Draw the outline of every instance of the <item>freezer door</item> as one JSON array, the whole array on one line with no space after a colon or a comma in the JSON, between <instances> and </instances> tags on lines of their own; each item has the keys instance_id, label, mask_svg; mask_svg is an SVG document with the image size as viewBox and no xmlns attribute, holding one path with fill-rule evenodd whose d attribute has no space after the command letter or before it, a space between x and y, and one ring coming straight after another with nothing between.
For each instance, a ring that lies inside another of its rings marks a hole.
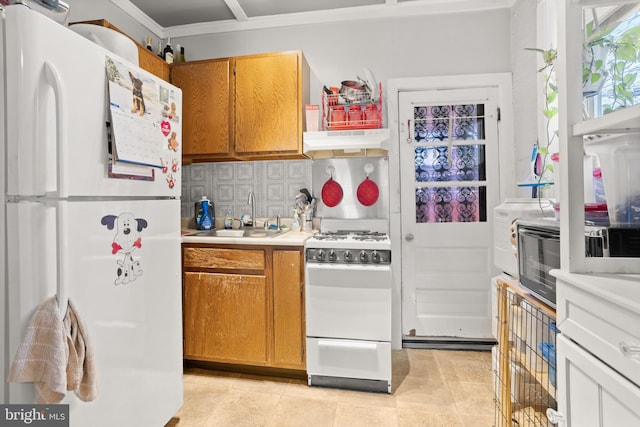
<instances>
[{"instance_id":1,"label":"freezer door","mask_svg":"<svg viewBox=\"0 0 640 427\"><path fill-rule=\"evenodd\" d=\"M7 6L0 34L5 51L6 61L4 74L6 89L8 194L18 196L50 195L58 197L77 196L180 196L181 182L181 91L61 25L21 5ZM159 166L112 171L120 178L109 177L107 121L111 121L107 71L118 83L111 91L118 99L111 105L117 105L121 119L130 119L130 124L117 128L122 132L117 140L142 157L147 152ZM134 108L142 98L145 112ZM134 88L134 77L142 86L140 90ZM106 66L107 56L115 61Z\"/></svg>"},{"instance_id":2,"label":"freezer door","mask_svg":"<svg viewBox=\"0 0 640 427\"><path fill-rule=\"evenodd\" d=\"M82 402L70 391L62 403L70 403L71 426L164 426L182 405L182 347L179 200L156 200L158 201L53 202L46 204L35 202L8 203L8 258L9 356L12 361L38 303L57 293L63 301L68 297L86 324L95 353L98 388L98 397L92 402ZM34 384L10 384L10 403L34 403Z\"/></svg>"}]
</instances>

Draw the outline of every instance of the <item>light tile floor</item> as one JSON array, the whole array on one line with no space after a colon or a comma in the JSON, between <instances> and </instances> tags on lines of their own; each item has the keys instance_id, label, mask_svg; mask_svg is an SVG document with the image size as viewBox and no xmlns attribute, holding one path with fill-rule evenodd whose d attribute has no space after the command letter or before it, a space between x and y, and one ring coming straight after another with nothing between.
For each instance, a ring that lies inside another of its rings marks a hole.
<instances>
[{"instance_id":1,"label":"light tile floor","mask_svg":"<svg viewBox=\"0 0 640 427\"><path fill-rule=\"evenodd\" d=\"M260 426L284 427L289 426L368 426L491 427L494 423L494 400L491 352L404 349L393 352L393 391L391 395L306 386L306 381L273 377L265 377L189 368L184 371L184 406L165 427Z\"/></svg>"}]
</instances>

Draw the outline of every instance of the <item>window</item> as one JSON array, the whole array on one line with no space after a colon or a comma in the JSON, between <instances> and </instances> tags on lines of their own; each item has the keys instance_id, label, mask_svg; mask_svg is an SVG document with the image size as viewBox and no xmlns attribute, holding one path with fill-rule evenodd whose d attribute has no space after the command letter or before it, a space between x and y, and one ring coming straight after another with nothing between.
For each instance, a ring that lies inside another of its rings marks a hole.
<instances>
[{"instance_id":1,"label":"window","mask_svg":"<svg viewBox=\"0 0 640 427\"><path fill-rule=\"evenodd\" d=\"M486 181L484 131L485 120L483 104L467 104L465 105L422 105L414 108L414 117L415 125L413 138L414 148L415 171L416 223L465 222L486 222Z\"/></svg>"},{"instance_id":2,"label":"window","mask_svg":"<svg viewBox=\"0 0 640 427\"><path fill-rule=\"evenodd\" d=\"M592 116L599 116L615 110L640 103L640 68L637 57L640 53L640 6L634 5L626 6L589 9L585 11L587 46L593 51L592 45L602 46L603 55L603 62L597 73L602 76L602 84L600 89L591 93L585 93L587 109ZM585 79L589 79L589 66L597 61L587 54L584 60Z\"/></svg>"}]
</instances>

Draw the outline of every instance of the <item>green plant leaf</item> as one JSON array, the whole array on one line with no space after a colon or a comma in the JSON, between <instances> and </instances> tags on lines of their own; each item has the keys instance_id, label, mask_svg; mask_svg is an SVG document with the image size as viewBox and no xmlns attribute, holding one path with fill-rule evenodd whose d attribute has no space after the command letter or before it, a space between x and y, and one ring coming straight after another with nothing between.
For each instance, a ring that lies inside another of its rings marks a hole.
<instances>
[{"instance_id":1,"label":"green plant leaf","mask_svg":"<svg viewBox=\"0 0 640 427\"><path fill-rule=\"evenodd\" d=\"M634 47L627 45L621 45L616 51L616 58L623 61L628 61L632 62L635 61L636 57L636 50Z\"/></svg>"},{"instance_id":2,"label":"green plant leaf","mask_svg":"<svg viewBox=\"0 0 640 427\"><path fill-rule=\"evenodd\" d=\"M556 92L552 92L548 94L547 99L547 103L549 104L553 102L554 102L557 97L557 93Z\"/></svg>"},{"instance_id":3,"label":"green plant leaf","mask_svg":"<svg viewBox=\"0 0 640 427\"><path fill-rule=\"evenodd\" d=\"M557 113L557 107L554 107L550 109L545 109L542 111L546 118L547 117L549 119L553 118Z\"/></svg>"},{"instance_id":4,"label":"green plant leaf","mask_svg":"<svg viewBox=\"0 0 640 427\"><path fill-rule=\"evenodd\" d=\"M621 39L627 40L632 43L637 41L640 40L640 27L638 26L634 26L626 31L621 35Z\"/></svg>"},{"instance_id":5,"label":"green plant leaf","mask_svg":"<svg viewBox=\"0 0 640 427\"><path fill-rule=\"evenodd\" d=\"M637 74L635 73L628 73L630 74L626 74L623 79L623 83L627 86L632 86L633 84L636 80Z\"/></svg>"},{"instance_id":6,"label":"green plant leaf","mask_svg":"<svg viewBox=\"0 0 640 427\"><path fill-rule=\"evenodd\" d=\"M546 167L546 169L550 171L551 172L555 171L554 170L553 164L547 164Z\"/></svg>"},{"instance_id":7,"label":"green plant leaf","mask_svg":"<svg viewBox=\"0 0 640 427\"><path fill-rule=\"evenodd\" d=\"M590 78L591 83L595 83L600 80L601 76L600 73L593 73L591 76L591 80Z\"/></svg>"}]
</instances>

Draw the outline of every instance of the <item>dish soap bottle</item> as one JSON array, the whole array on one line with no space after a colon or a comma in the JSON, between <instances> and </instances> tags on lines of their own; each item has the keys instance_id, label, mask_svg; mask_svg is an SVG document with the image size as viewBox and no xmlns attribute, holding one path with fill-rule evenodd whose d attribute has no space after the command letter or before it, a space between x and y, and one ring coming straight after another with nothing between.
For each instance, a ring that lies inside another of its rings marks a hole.
<instances>
[{"instance_id":1,"label":"dish soap bottle","mask_svg":"<svg viewBox=\"0 0 640 427\"><path fill-rule=\"evenodd\" d=\"M226 213L224 224L225 229L232 229L233 225L233 221L232 210L230 209L228 209Z\"/></svg>"},{"instance_id":2,"label":"dish soap bottle","mask_svg":"<svg viewBox=\"0 0 640 427\"><path fill-rule=\"evenodd\" d=\"M212 213L212 206L210 201L205 197L207 196L203 196L200 202L196 203L196 221L197 227L201 230L209 230L213 228L214 220Z\"/></svg>"}]
</instances>

